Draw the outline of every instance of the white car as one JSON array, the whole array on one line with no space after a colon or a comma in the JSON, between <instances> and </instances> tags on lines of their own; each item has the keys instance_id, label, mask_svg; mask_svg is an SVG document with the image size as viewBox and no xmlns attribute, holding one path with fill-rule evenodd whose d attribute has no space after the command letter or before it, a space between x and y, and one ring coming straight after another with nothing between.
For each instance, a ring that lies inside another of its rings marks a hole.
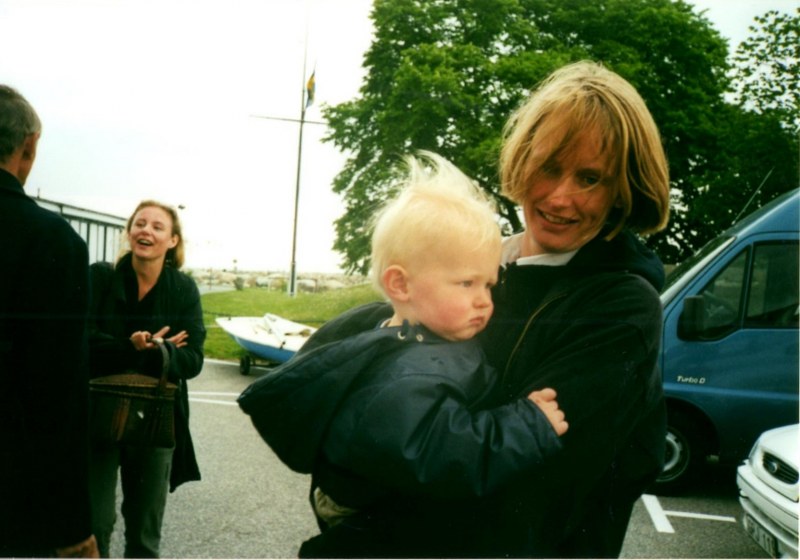
<instances>
[{"instance_id":1,"label":"white car","mask_svg":"<svg viewBox=\"0 0 800 560\"><path fill-rule=\"evenodd\" d=\"M744 510L743 525L749 536L773 557L798 558L798 471L800 460L799 425L795 424L766 431L757 440L748 457L737 470L737 483L740 494L740 502Z\"/></svg>"}]
</instances>

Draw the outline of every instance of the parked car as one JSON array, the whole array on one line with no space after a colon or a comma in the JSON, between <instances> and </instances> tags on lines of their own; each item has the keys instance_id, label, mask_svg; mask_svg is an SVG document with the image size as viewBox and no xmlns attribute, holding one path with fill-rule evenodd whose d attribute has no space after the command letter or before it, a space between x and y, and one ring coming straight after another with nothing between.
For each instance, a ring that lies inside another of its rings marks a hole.
<instances>
[{"instance_id":1,"label":"parked car","mask_svg":"<svg viewBox=\"0 0 800 560\"><path fill-rule=\"evenodd\" d=\"M800 460L799 426L795 424L767 431L758 439L749 456L737 470L737 483L740 493L740 502L744 510L743 525L749 536L773 557L788 558L798 558L798 471Z\"/></svg>"},{"instance_id":2,"label":"parked car","mask_svg":"<svg viewBox=\"0 0 800 560\"><path fill-rule=\"evenodd\" d=\"M656 485L654 492L670 493L680 490L698 478L708 463L714 461L733 468L743 460L759 435L768 429L798 422L798 318L800 286L798 282L798 227L800 223L800 189L783 195L740 221L671 272L661 296L664 312L661 365L668 412L667 459L665 468Z\"/></svg>"}]
</instances>

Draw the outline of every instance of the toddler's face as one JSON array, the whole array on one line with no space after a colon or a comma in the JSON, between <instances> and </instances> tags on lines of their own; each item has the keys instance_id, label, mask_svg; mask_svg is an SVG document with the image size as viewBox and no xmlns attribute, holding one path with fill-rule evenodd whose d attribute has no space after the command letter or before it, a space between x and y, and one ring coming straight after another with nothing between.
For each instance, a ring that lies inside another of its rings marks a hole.
<instances>
[{"instance_id":1,"label":"toddler's face","mask_svg":"<svg viewBox=\"0 0 800 560\"><path fill-rule=\"evenodd\" d=\"M450 248L436 257L432 256L423 263L409 271L408 283L409 295L409 309L415 321L421 323L438 335L448 340L468 340L484 329L493 311L490 289L496 284L500 257L500 244L486 248L465 250Z\"/></svg>"}]
</instances>

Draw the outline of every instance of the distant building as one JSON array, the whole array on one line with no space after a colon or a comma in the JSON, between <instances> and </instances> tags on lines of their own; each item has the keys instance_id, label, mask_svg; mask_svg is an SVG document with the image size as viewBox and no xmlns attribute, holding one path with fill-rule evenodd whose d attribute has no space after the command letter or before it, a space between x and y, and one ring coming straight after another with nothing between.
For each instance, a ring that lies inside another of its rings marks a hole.
<instances>
[{"instance_id":1,"label":"distant building","mask_svg":"<svg viewBox=\"0 0 800 560\"><path fill-rule=\"evenodd\" d=\"M40 198L35 198L38 205L64 217L84 240L88 246L90 264L97 261L115 261L121 249L126 220L125 218Z\"/></svg>"}]
</instances>

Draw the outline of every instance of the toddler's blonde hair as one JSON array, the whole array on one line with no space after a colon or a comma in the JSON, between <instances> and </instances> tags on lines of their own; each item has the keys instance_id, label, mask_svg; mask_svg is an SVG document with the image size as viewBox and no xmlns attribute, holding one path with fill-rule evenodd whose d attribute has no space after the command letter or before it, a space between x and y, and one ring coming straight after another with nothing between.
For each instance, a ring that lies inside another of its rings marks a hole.
<instances>
[{"instance_id":1,"label":"toddler's blonde hair","mask_svg":"<svg viewBox=\"0 0 800 560\"><path fill-rule=\"evenodd\" d=\"M405 160L409 172L400 184L399 194L388 202L376 215L373 221L371 264L371 278L376 287L383 293L382 274L389 266L398 265L408 268L448 251L467 251L481 249L494 245L499 248L501 241L495 206L484 191L472 180L446 159L432 152L420 151L418 157L409 156Z\"/></svg>"}]
</instances>

